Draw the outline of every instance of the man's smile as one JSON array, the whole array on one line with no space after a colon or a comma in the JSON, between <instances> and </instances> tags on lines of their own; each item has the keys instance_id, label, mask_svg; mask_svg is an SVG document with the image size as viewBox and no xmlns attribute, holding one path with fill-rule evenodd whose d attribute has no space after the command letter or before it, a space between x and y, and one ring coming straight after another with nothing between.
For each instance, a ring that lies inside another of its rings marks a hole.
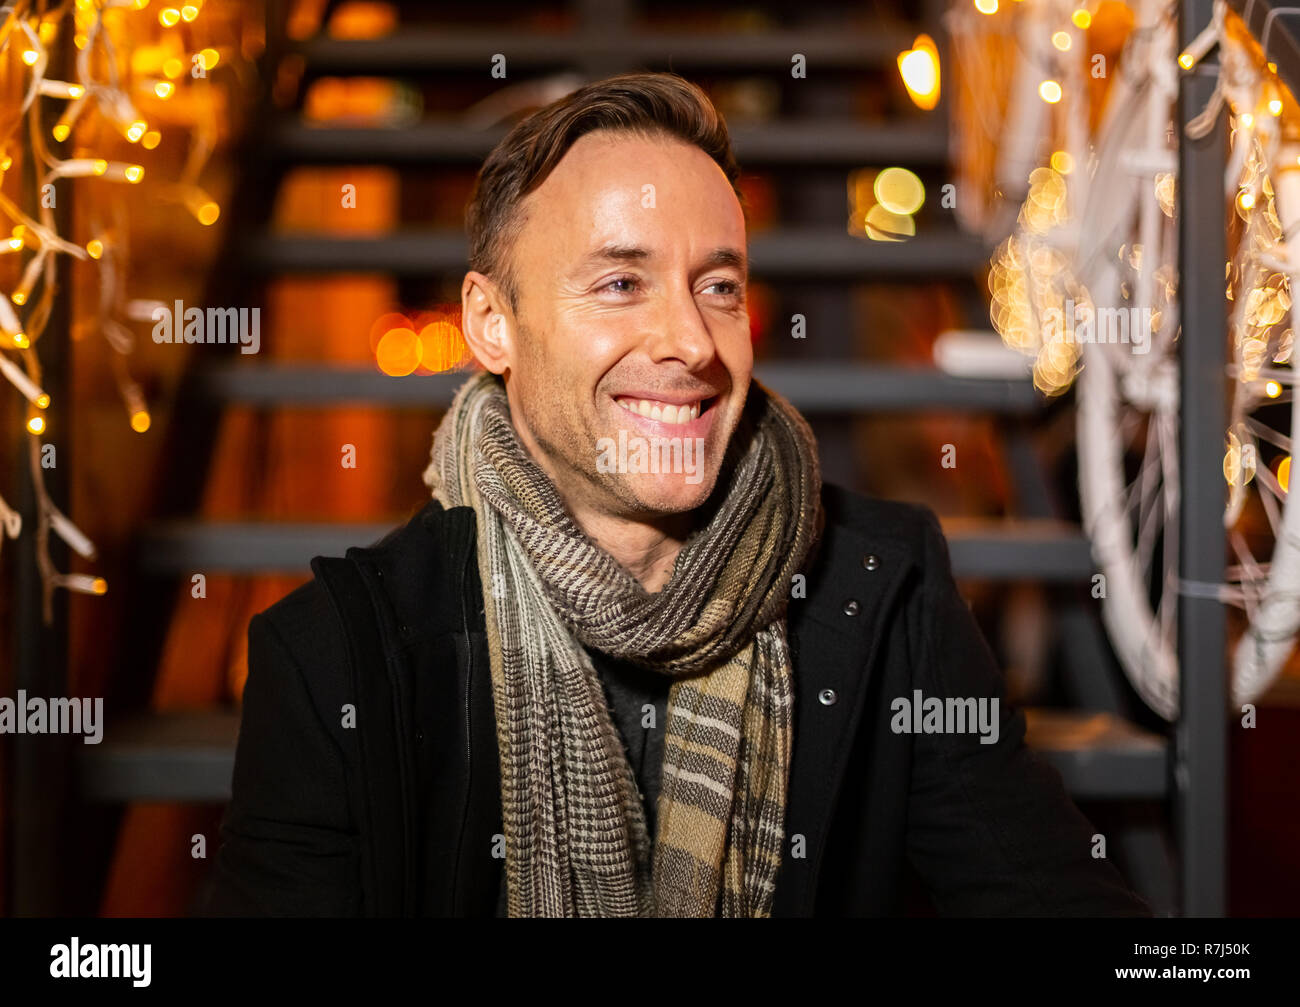
<instances>
[{"instance_id":1,"label":"man's smile","mask_svg":"<svg viewBox=\"0 0 1300 1007\"><path fill-rule=\"evenodd\" d=\"M690 394L661 393L654 397L637 394L613 396L613 402L632 417L633 427L662 436L704 437L711 428L716 410L712 408L720 399L718 395L704 397Z\"/></svg>"}]
</instances>

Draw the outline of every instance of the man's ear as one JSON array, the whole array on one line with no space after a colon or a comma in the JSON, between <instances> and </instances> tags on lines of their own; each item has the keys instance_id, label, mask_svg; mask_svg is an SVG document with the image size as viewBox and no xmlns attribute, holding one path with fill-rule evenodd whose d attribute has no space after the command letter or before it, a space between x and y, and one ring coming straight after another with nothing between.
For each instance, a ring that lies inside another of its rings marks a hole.
<instances>
[{"instance_id":1,"label":"man's ear","mask_svg":"<svg viewBox=\"0 0 1300 1007\"><path fill-rule=\"evenodd\" d=\"M515 355L513 314L506 305L504 296L499 287L487 276L475 271L468 271L462 285L462 332L469 347L479 362L489 371L501 375L512 363Z\"/></svg>"}]
</instances>

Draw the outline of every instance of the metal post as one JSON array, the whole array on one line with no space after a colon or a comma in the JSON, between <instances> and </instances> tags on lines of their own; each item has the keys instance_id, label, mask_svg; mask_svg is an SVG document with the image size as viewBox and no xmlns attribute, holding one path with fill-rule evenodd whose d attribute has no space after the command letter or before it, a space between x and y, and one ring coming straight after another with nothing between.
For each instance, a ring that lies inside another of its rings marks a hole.
<instances>
[{"instance_id":1,"label":"metal post","mask_svg":"<svg viewBox=\"0 0 1300 1007\"><path fill-rule=\"evenodd\" d=\"M1202 140L1191 140L1179 131L1179 233L1181 348L1180 356L1181 438L1180 578L1185 581L1219 585L1225 574L1223 513L1225 488L1221 463L1226 426L1225 401L1226 311L1223 264L1227 258L1223 175L1227 153L1223 117ZM1179 600L1180 719L1177 726L1174 771L1176 826L1181 855L1181 899L1184 916L1223 916L1226 908L1226 792L1227 668L1224 607L1217 599L1184 592ZM1214 89L1218 66L1204 62L1180 79L1177 120L1184 125L1205 107ZM1211 19L1213 0L1182 0L1179 32L1180 46L1185 48Z\"/></svg>"}]
</instances>

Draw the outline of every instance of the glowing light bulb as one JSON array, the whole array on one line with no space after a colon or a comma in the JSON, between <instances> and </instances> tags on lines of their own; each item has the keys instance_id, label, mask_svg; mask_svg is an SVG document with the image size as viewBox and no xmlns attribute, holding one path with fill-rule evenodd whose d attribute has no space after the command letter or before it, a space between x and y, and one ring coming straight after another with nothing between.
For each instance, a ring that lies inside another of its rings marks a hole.
<instances>
[{"instance_id":1,"label":"glowing light bulb","mask_svg":"<svg viewBox=\"0 0 1300 1007\"><path fill-rule=\"evenodd\" d=\"M1269 380L1265 386L1265 394L1270 398L1276 398L1280 396L1282 389L1281 384L1274 380Z\"/></svg>"},{"instance_id":2,"label":"glowing light bulb","mask_svg":"<svg viewBox=\"0 0 1300 1007\"><path fill-rule=\"evenodd\" d=\"M29 432L37 435L41 434L45 431L46 427L45 419L39 415L34 415L28 419L26 426Z\"/></svg>"},{"instance_id":3,"label":"glowing light bulb","mask_svg":"<svg viewBox=\"0 0 1300 1007\"><path fill-rule=\"evenodd\" d=\"M149 428L151 423L151 417L147 410L140 409L132 413L130 422L133 430L140 433L146 432Z\"/></svg>"},{"instance_id":4,"label":"glowing light bulb","mask_svg":"<svg viewBox=\"0 0 1300 1007\"><path fill-rule=\"evenodd\" d=\"M911 49L899 54L897 61L900 75L909 94L915 104L923 110L931 110L937 105L940 89L940 68L937 48L930 36L922 34L916 38Z\"/></svg>"},{"instance_id":5,"label":"glowing light bulb","mask_svg":"<svg viewBox=\"0 0 1300 1007\"><path fill-rule=\"evenodd\" d=\"M86 250L92 259L100 259L103 253L104 247L101 239L91 239L86 246Z\"/></svg>"},{"instance_id":6,"label":"glowing light bulb","mask_svg":"<svg viewBox=\"0 0 1300 1007\"><path fill-rule=\"evenodd\" d=\"M28 49L21 54L21 59L26 65L31 66L35 64L39 59L39 55L36 50Z\"/></svg>"},{"instance_id":7,"label":"glowing light bulb","mask_svg":"<svg viewBox=\"0 0 1300 1007\"><path fill-rule=\"evenodd\" d=\"M166 8L159 12L158 19L160 23L165 27L170 27L176 25L179 21L181 17L180 11L174 8Z\"/></svg>"},{"instance_id":8,"label":"glowing light bulb","mask_svg":"<svg viewBox=\"0 0 1300 1007\"><path fill-rule=\"evenodd\" d=\"M1062 95L1062 90L1060 84L1053 80L1044 80L1039 87L1039 94L1042 100L1050 104L1055 104L1061 101Z\"/></svg>"},{"instance_id":9,"label":"glowing light bulb","mask_svg":"<svg viewBox=\"0 0 1300 1007\"><path fill-rule=\"evenodd\" d=\"M1085 9L1081 8L1075 10L1072 15L1071 19L1075 26L1083 30L1087 30L1091 24L1091 14Z\"/></svg>"},{"instance_id":10,"label":"glowing light bulb","mask_svg":"<svg viewBox=\"0 0 1300 1007\"><path fill-rule=\"evenodd\" d=\"M174 85L167 81L158 81L154 87L154 91L157 97L164 100L168 99L173 93L175 89Z\"/></svg>"}]
</instances>

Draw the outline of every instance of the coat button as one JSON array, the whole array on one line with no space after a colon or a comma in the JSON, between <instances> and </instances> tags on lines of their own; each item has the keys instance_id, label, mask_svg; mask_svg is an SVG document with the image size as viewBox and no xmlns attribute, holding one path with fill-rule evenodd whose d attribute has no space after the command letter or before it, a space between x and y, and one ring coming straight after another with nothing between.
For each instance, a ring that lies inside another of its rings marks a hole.
<instances>
[{"instance_id":1,"label":"coat button","mask_svg":"<svg viewBox=\"0 0 1300 1007\"><path fill-rule=\"evenodd\" d=\"M874 554L868 554L863 556L862 561L862 565L866 570L871 571L878 569L880 562L878 557Z\"/></svg>"},{"instance_id":2,"label":"coat button","mask_svg":"<svg viewBox=\"0 0 1300 1007\"><path fill-rule=\"evenodd\" d=\"M834 689L824 689L819 692L818 698L821 704L827 706L833 705L837 702L838 696Z\"/></svg>"},{"instance_id":3,"label":"coat button","mask_svg":"<svg viewBox=\"0 0 1300 1007\"><path fill-rule=\"evenodd\" d=\"M859 611L859 602L855 599L849 599L844 603L843 610L844 614L850 616L855 616Z\"/></svg>"}]
</instances>

